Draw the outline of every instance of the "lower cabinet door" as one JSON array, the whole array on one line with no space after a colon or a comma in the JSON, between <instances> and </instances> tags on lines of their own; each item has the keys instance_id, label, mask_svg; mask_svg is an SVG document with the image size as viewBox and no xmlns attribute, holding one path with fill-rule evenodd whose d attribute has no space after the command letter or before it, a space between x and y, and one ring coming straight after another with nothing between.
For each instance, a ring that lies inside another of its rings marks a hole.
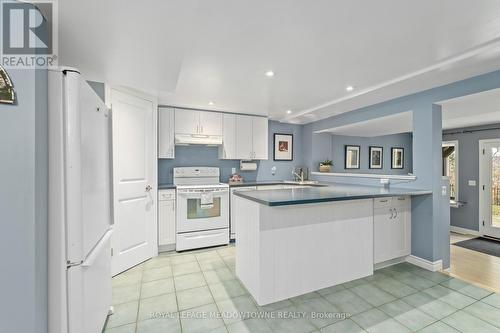
<instances>
[{"instance_id":1,"label":"lower cabinet door","mask_svg":"<svg viewBox=\"0 0 500 333\"><path fill-rule=\"evenodd\" d=\"M163 201L159 201L159 206L158 229L158 246L175 244L176 240L176 223L175 200L167 200Z\"/></svg>"},{"instance_id":2,"label":"lower cabinet door","mask_svg":"<svg viewBox=\"0 0 500 333\"><path fill-rule=\"evenodd\" d=\"M396 258L406 256L410 254L411 250L411 224L409 216L409 211L404 208L406 207L394 207L394 218L392 219L391 238L391 257Z\"/></svg>"},{"instance_id":3,"label":"lower cabinet door","mask_svg":"<svg viewBox=\"0 0 500 333\"><path fill-rule=\"evenodd\" d=\"M410 255L411 251L411 212L409 202L408 203L394 206L393 205L383 208L378 208L374 210L374 264Z\"/></svg>"},{"instance_id":4,"label":"lower cabinet door","mask_svg":"<svg viewBox=\"0 0 500 333\"><path fill-rule=\"evenodd\" d=\"M392 226L392 221L391 217L393 216L391 207L374 209L374 262L375 264L386 261L391 259L391 238L393 237Z\"/></svg>"}]
</instances>

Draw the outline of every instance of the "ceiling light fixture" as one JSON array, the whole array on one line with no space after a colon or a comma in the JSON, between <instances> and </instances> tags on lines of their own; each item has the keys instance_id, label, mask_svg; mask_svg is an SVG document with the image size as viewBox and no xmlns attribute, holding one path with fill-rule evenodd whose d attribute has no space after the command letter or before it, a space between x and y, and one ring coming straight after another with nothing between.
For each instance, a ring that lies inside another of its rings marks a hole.
<instances>
[{"instance_id":1,"label":"ceiling light fixture","mask_svg":"<svg viewBox=\"0 0 500 333\"><path fill-rule=\"evenodd\" d=\"M213 101L209 101L208 105L209 104L211 106L213 106L215 103Z\"/></svg>"},{"instance_id":2,"label":"ceiling light fixture","mask_svg":"<svg viewBox=\"0 0 500 333\"><path fill-rule=\"evenodd\" d=\"M274 72L272 71L268 71L264 74L268 77L273 77L274 76Z\"/></svg>"},{"instance_id":3,"label":"ceiling light fixture","mask_svg":"<svg viewBox=\"0 0 500 333\"><path fill-rule=\"evenodd\" d=\"M291 110L287 110L286 112L287 114L291 114L293 112Z\"/></svg>"},{"instance_id":4,"label":"ceiling light fixture","mask_svg":"<svg viewBox=\"0 0 500 333\"><path fill-rule=\"evenodd\" d=\"M346 87L346 91L350 92L354 90L354 87L349 85L349 86Z\"/></svg>"}]
</instances>

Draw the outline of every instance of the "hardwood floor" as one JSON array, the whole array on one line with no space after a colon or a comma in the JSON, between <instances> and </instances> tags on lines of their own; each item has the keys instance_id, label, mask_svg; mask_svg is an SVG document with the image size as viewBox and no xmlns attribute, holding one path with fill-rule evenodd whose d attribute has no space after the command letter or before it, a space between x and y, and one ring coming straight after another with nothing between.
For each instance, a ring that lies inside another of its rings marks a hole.
<instances>
[{"instance_id":1,"label":"hardwood floor","mask_svg":"<svg viewBox=\"0 0 500 333\"><path fill-rule=\"evenodd\" d=\"M487 289L500 293L500 258L452 245L450 247L451 260L450 269L448 274ZM451 244L475 237L473 236L463 235L455 233L451 233Z\"/></svg>"}]
</instances>

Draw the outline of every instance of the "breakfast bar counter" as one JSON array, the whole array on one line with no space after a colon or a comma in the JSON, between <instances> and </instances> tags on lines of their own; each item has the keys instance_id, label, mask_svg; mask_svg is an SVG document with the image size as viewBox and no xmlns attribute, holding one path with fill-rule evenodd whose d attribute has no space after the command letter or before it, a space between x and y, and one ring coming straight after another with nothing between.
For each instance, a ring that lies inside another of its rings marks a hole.
<instances>
[{"instance_id":1,"label":"breakfast bar counter","mask_svg":"<svg viewBox=\"0 0 500 333\"><path fill-rule=\"evenodd\" d=\"M384 188L335 184L334 186L272 190L236 192L233 209L236 228L236 274L260 306L264 305L372 275L375 264L385 260L404 257L410 254L411 242L411 196L420 195L429 195L430 191L393 188Z\"/></svg>"}]
</instances>

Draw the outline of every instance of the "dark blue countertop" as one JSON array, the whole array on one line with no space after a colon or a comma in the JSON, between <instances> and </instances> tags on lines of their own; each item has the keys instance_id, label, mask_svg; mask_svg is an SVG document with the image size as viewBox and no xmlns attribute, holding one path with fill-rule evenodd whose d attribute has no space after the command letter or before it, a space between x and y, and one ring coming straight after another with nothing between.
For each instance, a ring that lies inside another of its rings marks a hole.
<instances>
[{"instance_id":1,"label":"dark blue countertop","mask_svg":"<svg viewBox=\"0 0 500 333\"><path fill-rule=\"evenodd\" d=\"M431 190L422 190L391 187L387 188L372 186L367 186L330 183L329 186L319 187L313 187L290 189L275 189L255 191L235 192L234 194L240 197L269 206L280 206L306 204L326 202L351 200L408 195L410 196L432 194Z\"/></svg>"},{"instance_id":2,"label":"dark blue countertop","mask_svg":"<svg viewBox=\"0 0 500 333\"><path fill-rule=\"evenodd\" d=\"M244 187L249 186L249 187L253 186L257 186L276 185L283 185L285 184L284 181L276 180L278 181L258 181L238 182L233 182L235 183L230 182L228 183L230 187Z\"/></svg>"},{"instance_id":3,"label":"dark blue countertop","mask_svg":"<svg viewBox=\"0 0 500 333\"><path fill-rule=\"evenodd\" d=\"M175 189L176 187L176 185L172 184L159 184L158 187L159 190L170 189Z\"/></svg>"}]
</instances>

